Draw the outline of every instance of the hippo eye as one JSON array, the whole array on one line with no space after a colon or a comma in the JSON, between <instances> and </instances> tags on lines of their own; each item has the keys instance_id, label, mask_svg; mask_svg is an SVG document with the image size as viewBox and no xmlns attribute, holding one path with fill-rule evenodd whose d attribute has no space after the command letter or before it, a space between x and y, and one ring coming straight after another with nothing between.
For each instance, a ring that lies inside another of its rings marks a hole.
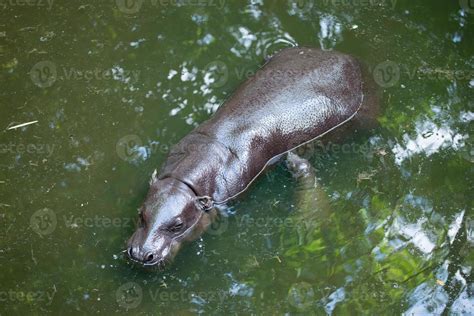
<instances>
[{"instance_id":1,"label":"hippo eye","mask_svg":"<svg viewBox=\"0 0 474 316\"><path fill-rule=\"evenodd\" d=\"M183 228L184 224L181 222L177 222L173 224L168 227L167 230L170 232L175 233L179 231Z\"/></svg>"}]
</instances>

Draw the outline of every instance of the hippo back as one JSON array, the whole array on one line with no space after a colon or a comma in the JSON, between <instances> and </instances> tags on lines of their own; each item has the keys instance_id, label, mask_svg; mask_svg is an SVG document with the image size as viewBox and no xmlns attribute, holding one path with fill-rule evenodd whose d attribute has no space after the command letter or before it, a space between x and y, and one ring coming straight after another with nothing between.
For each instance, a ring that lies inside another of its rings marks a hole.
<instances>
[{"instance_id":1,"label":"hippo back","mask_svg":"<svg viewBox=\"0 0 474 316\"><path fill-rule=\"evenodd\" d=\"M213 196L217 199L232 197L244 190L265 167L271 159L325 134L353 118L360 108L364 98L360 64L356 59L348 55L311 48L289 48L278 53L249 79L238 88L210 119L199 126L180 142L178 152L171 153L171 159L164 170L169 174L174 172L177 177L187 177L186 182L191 184L199 193ZM200 159L184 159L182 147L186 147L186 139L195 139L205 137L205 143L214 147L208 151L215 156ZM203 168L208 171L212 171L218 179L216 183L206 183L201 172ZM220 166L209 168L209 160L214 160ZM197 174L191 178L185 175L186 171ZM224 188L219 188L219 180Z\"/></svg>"}]
</instances>

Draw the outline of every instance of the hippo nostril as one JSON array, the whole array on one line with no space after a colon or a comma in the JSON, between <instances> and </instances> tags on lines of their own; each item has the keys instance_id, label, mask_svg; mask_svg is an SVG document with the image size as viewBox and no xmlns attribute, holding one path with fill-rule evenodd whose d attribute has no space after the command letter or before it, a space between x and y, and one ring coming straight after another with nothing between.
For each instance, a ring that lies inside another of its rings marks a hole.
<instances>
[{"instance_id":1,"label":"hippo nostril","mask_svg":"<svg viewBox=\"0 0 474 316\"><path fill-rule=\"evenodd\" d=\"M150 263L154 260L154 256L153 253L148 253L145 255L145 259L144 263Z\"/></svg>"},{"instance_id":2,"label":"hippo nostril","mask_svg":"<svg viewBox=\"0 0 474 316\"><path fill-rule=\"evenodd\" d=\"M128 257L133 259L134 258L133 255L133 251L131 246L130 249L129 247L127 251Z\"/></svg>"}]
</instances>

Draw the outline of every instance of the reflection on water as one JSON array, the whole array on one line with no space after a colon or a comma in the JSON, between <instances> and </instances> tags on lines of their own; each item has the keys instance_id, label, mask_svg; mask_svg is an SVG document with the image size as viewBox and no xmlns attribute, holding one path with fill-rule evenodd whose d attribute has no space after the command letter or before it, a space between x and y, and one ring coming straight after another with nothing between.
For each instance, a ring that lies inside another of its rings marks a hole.
<instances>
[{"instance_id":1,"label":"reflection on water","mask_svg":"<svg viewBox=\"0 0 474 316\"><path fill-rule=\"evenodd\" d=\"M342 35L342 25L338 22L336 17L329 15L322 15L320 19L320 31L318 34L319 39L320 47L325 50L330 50L334 48L339 42L343 40Z\"/></svg>"},{"instance_id":2,"label":"reflection on water","mask_svg":"<svg viewBox=\"0 0 474 316\"><path fill-rule=\"evenodd\" d=\"M237 48L236 46L232 47L230 51L234 53L237 57L242 57L249 49L252 45L253 42L257 40L257 36L245 27L241 26L231 30L231 32L238 43Z\"/></svg>"},{"instance_id":3,"label":"reflection on water","mask_svg":"<svg viewBox=\"0 0 474 316\"><path fill-rule=\"evenodd\" d=\"M77 5L54 2L51 8L21 6L13 1L1 5L6 19L0 23L1 124L5 127L38 120L30 126L0 132L0 295L0 314L61 313L96 314L100 312L162 314L343 314L470 314L474 308L473 268L474 222L472 215L472 143L473 47L470 38L474 14L456 1L443 3L379 5L369 1L298 1L248 0L199 4L195 2L161 5L157 1L129 2ZM184 249L172 267L164 273L147 272L127 262L120 252L134 228L137 209L143 199L151 173L161 165L173 144L216 111L238 86L279 49L299 45L312 46L355 54L372 70L385 63L400 69L399 82L384 90L379 129L347 137L348 150L330 146L309 156L318 180L316 188L301 188L280 163L260 178L242 198L229 205L226 216L203 238ZM420 72L424 68L439 70L433 78ZM451 76L461 70L461 77Z\"/></svg>"},{"instance_id":4,"label":"reflection on water","mask_svg":"<svg viewBox=\"0 0 474 316\"><path fill-rule=\"evenodd\" d=\"M427 156L434 154L445 148L449 148L457 150L465 146L465 142L468 138L468 135L455 132L450 126L443 126L439 127L433 122L429 120L415 122L415 129L416 137L411 137L405 133L403 136L403 143L395 145L392 150L395 155L396 163L400 164L405 160L416 154L422 153Z\"/></svg>"}]
</instances>

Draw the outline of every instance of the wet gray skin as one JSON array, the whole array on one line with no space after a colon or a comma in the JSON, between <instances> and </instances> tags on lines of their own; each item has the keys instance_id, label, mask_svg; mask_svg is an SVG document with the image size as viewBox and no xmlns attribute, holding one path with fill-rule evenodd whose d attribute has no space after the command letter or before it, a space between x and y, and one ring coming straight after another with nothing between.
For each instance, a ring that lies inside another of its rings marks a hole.
<instances>
[{"instance_id":1,"label":"wet gray skin","mask_svg":"<svg viewBox=\"0 0 474 316\"><path fill-rule=\"evenodd\" d=\"M358 124L347 124L361 121L365 125L368 116L373 116L377 105L368 90L359 62L353 57L333 51L328 52L310 48L289 48L278 53L251 78L242 84L233 95L209 120L203 123L174 146L160 172L153 174L149 191L140 212L140 224L128 243L128 254L131 259L144 265L162 268L174 258L184 242L194 240L204 232L216 215L215 204L224 204L246 190L254 180L269 164L295 148L322 136L335 129L352 131Z\"/></svg>"}]
</instances>

